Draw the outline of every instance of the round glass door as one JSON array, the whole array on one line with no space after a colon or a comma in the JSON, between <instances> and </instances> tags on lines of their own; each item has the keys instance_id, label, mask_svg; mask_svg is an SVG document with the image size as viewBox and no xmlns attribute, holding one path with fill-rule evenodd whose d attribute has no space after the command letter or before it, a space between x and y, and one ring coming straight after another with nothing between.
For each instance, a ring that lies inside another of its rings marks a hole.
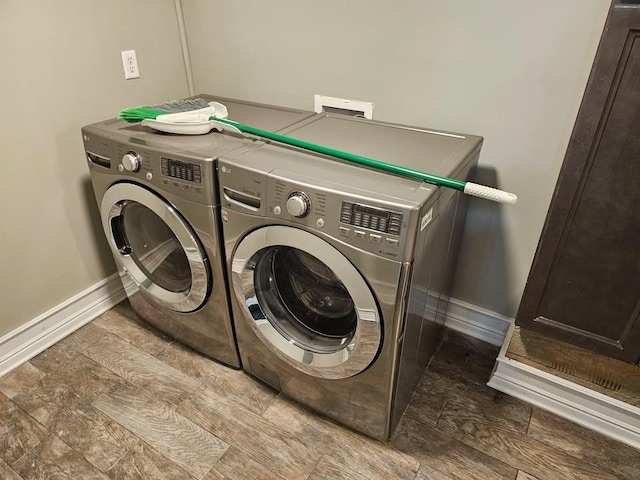
<instances>
[{"instance_id":1,"label":"round glass door","mask_svg":"<svg viewBox=\"0 0 640 480\"><path fill-rule=\"evenodd\" d=\"M377 306L369 287L356 269L338 250L314 235L292 227L272 226L254 231L241 241L234 255L232 273L235 293L245 309L246 316L253 329L270 348L286 361L302 371L322 378L345 378L361 372L372 362L379 348L381 331Z\"/></svg>"},{"instance_id":2,"label":"round glass door","mask_svg":"<svg viewBox=\"0 0 640 480\"><path fill-rule=\"evenodd\" d=\"M210 276L205 258L192 230L178 214L173 207L144 188L131 184L122 183L111 187L104 195L102 205L102 214L103 226L116 260L135 282L144 294L166 307L179 312L190 312L200 307L206 298Z\"/></svg>"}]
</instances>

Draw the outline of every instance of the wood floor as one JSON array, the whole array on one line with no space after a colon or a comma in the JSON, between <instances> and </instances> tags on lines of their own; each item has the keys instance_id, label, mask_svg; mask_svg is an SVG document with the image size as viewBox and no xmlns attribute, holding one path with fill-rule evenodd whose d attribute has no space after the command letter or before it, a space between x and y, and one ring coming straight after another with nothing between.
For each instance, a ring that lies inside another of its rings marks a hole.
<instances>
[{"instance_id":1,"label":"wood floor","mask_svg":"<svg viewBox=\"0 0 640 480\"><path fill-rule=\"evenodd\" d=\"M0 379L0 480L34 479L189 479L307 479L311 480L366 479L448 480L455 479L567 480L578 479L640 479L640 452L486 387L498 349L451 332L425 374L390 444L384 444L357 434L299 406L241 372L229 369L188 350L138 321L125 302Z\"/></svg>"}]
</instances>

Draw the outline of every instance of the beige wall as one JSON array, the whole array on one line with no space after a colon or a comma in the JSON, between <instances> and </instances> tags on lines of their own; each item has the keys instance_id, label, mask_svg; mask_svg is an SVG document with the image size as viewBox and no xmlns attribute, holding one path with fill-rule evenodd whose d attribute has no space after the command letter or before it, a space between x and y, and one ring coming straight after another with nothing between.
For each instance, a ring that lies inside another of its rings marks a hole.
<instances>
[{"instance_id":1,"label":"beige wall","mask_svg":"<svg viewBox=\"0 0 640 480\"><path fill-rule=\"evenodd\" d=\"M426 1L384 2L380 0L228 1L183 0L197 90L310 109L314 93L374 101L376 118L484 135L485 144L481 160L483 176L521 195L517 207L502 208L485 202L474 202L468 221L454 295L463 300L509 315L515 313L606 15L609 0L479 0L459 2ZM188 95L173 1L167 0L68 0L60 3L43 0L5 0L0 2L0 42L3 46L0 103L2 234L0 245L0 337L116 272L100 228L79 134L82 125L113 116L124 107ZM142 79L124 81L119 51L132 48L137 51Z\"/></svg>"},{"instance_id":2,"label":"beige wall","mask_svg":"<svg viewBox=\"0 0 640 480\"><path fill-rule=\"evenodd\" d=\"M0 335L11 331L115 272L115 268L101 231L79 132L82 125L115 116L122 108L148 102L155 102L187 95L187 86L173 0L167 0L67 0L60 2L45 0L2 0L0 4L0 44L2 48L2 73L0 77L0 165L1 232L0 249ZM142 78L125 82L120 50L136 49Z\"/></svg>"},{"instance_id":3,"label":"beige wall","mask_svg":"<svg viewBox=\"0 0 640 480\"><path fill-rule=\"evenodd\" d=\"M483 201L474 201L468 219L454 291L454 297L511 316L516 312L609 6L609 0L467 0L463 1L411 0L396 2L377 0L259 0L231 1L183 0L196 90L312 110L314 93L375 102L374 118L482 135L486 138L481 158L481 178L520 195L518 206L505 208Z\"/></svg>"}]
</instances>

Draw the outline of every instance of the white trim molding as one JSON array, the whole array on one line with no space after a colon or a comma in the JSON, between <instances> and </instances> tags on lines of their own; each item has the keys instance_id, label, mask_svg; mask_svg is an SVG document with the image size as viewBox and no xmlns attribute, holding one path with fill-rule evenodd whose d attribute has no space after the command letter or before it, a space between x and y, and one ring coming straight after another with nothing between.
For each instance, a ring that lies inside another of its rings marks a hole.
<instances>
[{"instance_id":1,"label":"white trim molding","mask_svg":"<svg viewBox=\"0 0 640 480\"><path fill-rule=\"evenodd\" d=\"M513 323L513 319L454 298L450 298L444 325L449 328L478 339L498 346L502 345L509 326Z\"/></svg>"},{"instance_id":2,"label":"white trim molding","mask_svg":"<svg viewBox=\"0 0 640 480\"><path fill-rule=\"evenodd\" d=\"M116 273L97 283L14 330L0 337L0 377L17 367L124 300L127 296L127 292L136 288L128 277Z\"/></svg>"},{"instance_id":3,"label":"white trim molding","mask_svg":"<svg viewBox=\"0 0 640 480\"><path fill-rule=\"evenodd\" d=\"M505 342L491 377L488 383L490 387L549 411L583 426L632 446L640 449L640 408L631 405L515 360L505 357L507 342ZM511 338L510 331L507 338Z\"/></svg>"}]
</instances>

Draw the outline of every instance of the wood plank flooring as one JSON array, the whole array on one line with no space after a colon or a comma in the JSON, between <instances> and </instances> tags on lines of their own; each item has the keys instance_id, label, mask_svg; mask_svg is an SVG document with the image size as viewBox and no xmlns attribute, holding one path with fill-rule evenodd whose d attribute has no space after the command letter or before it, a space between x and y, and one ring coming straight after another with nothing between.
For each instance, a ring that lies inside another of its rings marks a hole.
<instances>
[{"instance_id":1,"label":"wood plank flooring","mask_svg":"<svg viewBox=\"0 0 640 480\"><path fill-rule=\"evenodd\" d=\"M221 480L286 479L315 480L352 479L461 480L640 479L640 452L485 386L497 355L497 348L450 331L424 375L391 441L385 445L341 426L298 405L240 371L233 370L212 361L175 342L137 319L126 301L0 379L0 479Z\"/></svg>"}]
</instances>

